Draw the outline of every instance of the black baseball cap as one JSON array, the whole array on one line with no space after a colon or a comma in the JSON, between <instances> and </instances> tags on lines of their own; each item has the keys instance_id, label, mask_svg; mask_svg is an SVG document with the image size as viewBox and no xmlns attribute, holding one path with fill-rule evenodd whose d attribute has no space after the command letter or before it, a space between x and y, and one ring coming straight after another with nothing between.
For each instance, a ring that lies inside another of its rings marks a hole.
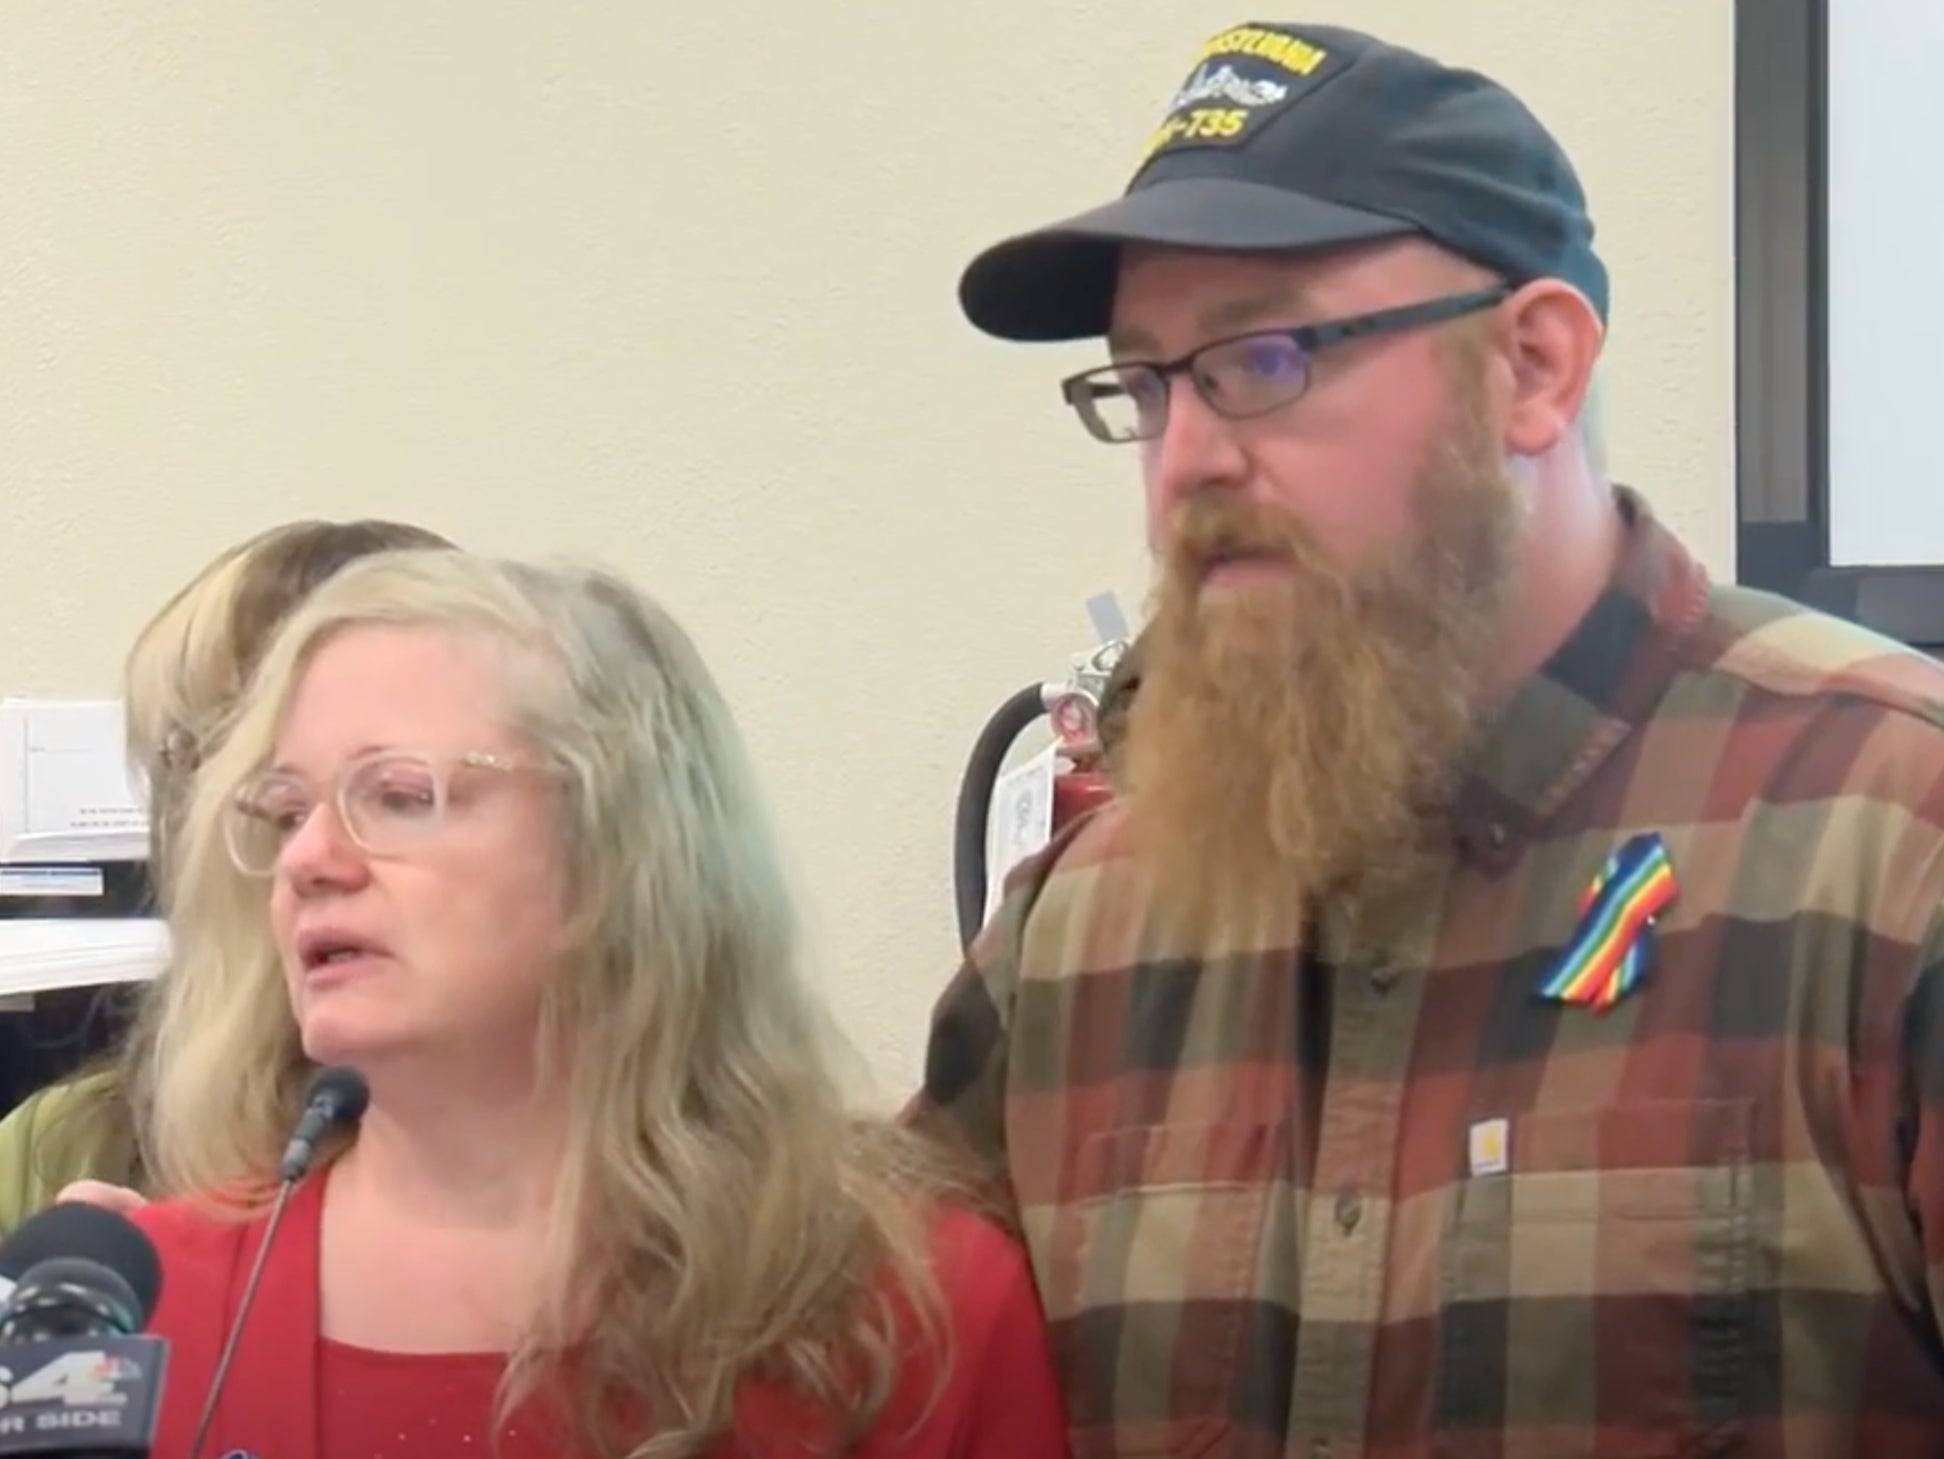
<instances>
[{"instance_id":1,"label":"black baseball cap","mask_svg":"<svg viewBox=\"0 0 1944 1459\"><path fill-rule=\"evenodd\" d=\"M1608 274L1592 247L1594 229L1578 177L1558 142L1516 97L1492 80L1350 29L1258 22L1230 27L1203 44L1120 199L1059 223L997 243L972 260L960 282L960 302L971 323L991 335L1019 341L1075 340L1103 335L1108 327L1121 245L1132 243L1237 252L1303 252L1409 235L1424 236L1519 285L1538 278L1562 279L1583 294L1604 322L1608 309Z\"/></svg>"}]
</instances>

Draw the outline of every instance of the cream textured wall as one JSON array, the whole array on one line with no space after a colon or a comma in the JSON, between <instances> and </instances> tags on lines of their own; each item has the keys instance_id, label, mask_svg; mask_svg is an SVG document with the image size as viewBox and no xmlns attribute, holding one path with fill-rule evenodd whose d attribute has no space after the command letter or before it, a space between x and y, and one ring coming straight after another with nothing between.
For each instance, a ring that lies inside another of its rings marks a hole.
<instances>
[{"instance_id":1,"label":"cream textured wall","mask_svg":"<svg viewBox=\"0 0 1944 1459\"><path fill-rule=\"evenodd\" d=\"M925 1011L954 957L948 835L959 767L989 708L1088 644L1084 598L1112 587L1132 611L1144 590L1134 459L1089 442L1059 408L1052 381L1088 351L997 346L960 323L952 294L959 265L990 238L1110 196L1205 36L1260 14L1210 0L988 0L972 5L431 0L131 5L122 0L16 0L0 34L0 569L11 621L0 641L0 690L46 694L107 691L131 633L160 598L225 542L294 514L417 518L485 550L596 555L659 593L696 633L745 721L799 868L820 968L847 1028L893 1090L917 1073ZM1731 535L1731 6L1694 0L1336 0L1300 16L1359 24L1498 73L1554 125L1583 168L1616 284L1611 408L1614 462L1726 573Z\"/></svg>"}]
</instances>

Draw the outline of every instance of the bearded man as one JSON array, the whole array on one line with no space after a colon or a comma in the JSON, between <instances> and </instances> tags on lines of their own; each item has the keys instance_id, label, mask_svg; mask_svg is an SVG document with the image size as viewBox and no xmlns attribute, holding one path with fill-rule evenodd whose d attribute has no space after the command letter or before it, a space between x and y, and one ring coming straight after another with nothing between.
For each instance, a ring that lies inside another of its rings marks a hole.
<instances>
[{"instance_id":1,"label":"bearded man","mask_svg":"<svg viewBox=\"0 0 1944 1459\"><path fill-rule=\"evenodd\" d=\"M1717 584L1603 463L1594 384L1610 298L1580 183L1558 144L1515 97L1488 79L1346 29L1250 23L1205 43L1121 199L981 253L960 284L973 323L1011 340L1104 339L1107 361L1062 386L1084 428L1139 455L1158 580L1126 750L1129 791L1028 862L937 1007L914 1118L993 1161L1031 1250L1061 1365L1076 1455L1423 1456L1734 1454L1796 1459L1944 1454L1944 670L1925 657L1785 601Z\"/></svg>"}]
</instances>

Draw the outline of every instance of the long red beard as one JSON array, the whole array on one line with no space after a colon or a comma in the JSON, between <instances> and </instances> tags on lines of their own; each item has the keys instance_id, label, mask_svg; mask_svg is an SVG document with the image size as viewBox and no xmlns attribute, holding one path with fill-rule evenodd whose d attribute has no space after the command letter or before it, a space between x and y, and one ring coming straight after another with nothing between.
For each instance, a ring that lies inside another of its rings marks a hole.
<instances>
[{"instance_id":1,"label":"long red beard","mask_svg":"<svg viewBox=\"0 0 1944 1459\"><path fill-rule=\"evenodd\" d=\"M1331 562L1309 533L1288 515L1215 491L1190 500L1172 525L1143 650L1145 672L1129 728L1130 827L1163 898L1201 936L1218 925L1287 925L1313 899L1325 897L1355 921L1417 882L1462 760L1474 741L1478 679L1502 626L1522 513L1481 400L1468 397L1448 443L1420 477L1418 527L1409 540L1347 571ZM1204 589L1211 564L1237 554L1272 556L1280 565L1239 586Z\"/></svg>"}]
</instances>

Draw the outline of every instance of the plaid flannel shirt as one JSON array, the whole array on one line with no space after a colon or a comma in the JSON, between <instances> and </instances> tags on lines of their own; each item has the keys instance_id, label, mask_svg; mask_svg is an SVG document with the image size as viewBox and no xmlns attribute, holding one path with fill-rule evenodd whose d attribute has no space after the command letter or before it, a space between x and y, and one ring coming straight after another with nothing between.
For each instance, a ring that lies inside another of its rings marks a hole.
<instances>
[{"instance_id":1,"label":"plaid flannel shirt","mask_svg":"<svg viewBox=\"0 0 1944 1459\"><path fill-rule=\"evenodd\" d=\"M1088 819L1014 874L1004 904L939 1002L915 1117L1003 1163L1055 1338L1077 1457L1156 1455L1310 1459L1729 1454L1786 1459L1912 1459L1944 1452L1944 665L1767 595L1716 587L1631 493L1621 493L1629 541L1614 582L1560 652L1517 694L1489 735L1456 801L1444 880L1380 946L1350 947L1324 908L1297 953L1243 937L1225 948L1180 947L1161 929L1113 808ZM1649 831L1662 837L1679 890L1660 916L1644 981L1605 1012L1547 998L1538 990L1576 939L1586 891L1617 846Z\"/></svg>"}]
</instances>

